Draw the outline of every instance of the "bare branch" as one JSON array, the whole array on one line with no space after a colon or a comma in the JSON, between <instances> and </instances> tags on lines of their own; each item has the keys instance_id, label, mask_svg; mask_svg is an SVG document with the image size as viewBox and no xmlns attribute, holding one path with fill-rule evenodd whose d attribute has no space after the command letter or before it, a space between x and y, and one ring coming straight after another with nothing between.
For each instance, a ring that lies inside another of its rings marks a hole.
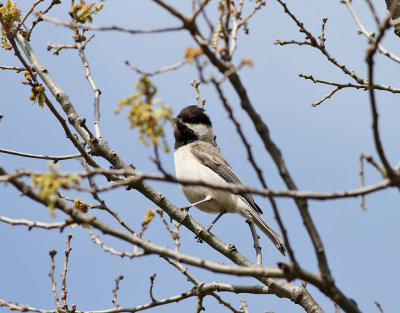
<instances>
[{"instance_id":1,"label":"bare branch","mask_svg":"<svg viewBox=\"0 0 400 313\"><path fill-rule=\"evenodd\" d=\"M206 102L205 98L200 99L199 86L202 83L196 80L193 80L189 83L195 88L196 100L198 101L200 108L204 109L205 102Z\"/></svg>"},{"instance_id":2,"label":"bare branch","mask_svg":"<svg viewBox=\"0 0 400 313\"><path fill-rule=\"evenodd\" d=\"M49 275L50 278L52 283L52 287L53 297L54 297L57 309L60 310L61 308L61 304L58 297L57 293L56 284L54 277L54 272L55 268L54 257L56 255L57 251L53 250L52 249L49 253L51 260L51 267Z\"/></svg>"},{"instance_id":3,"label":"bare branch","mask_svg":"<svg viewBox=\"0 0 400 313\"><path fill-rule=\"evenodd\" d=\"M363 153L360 155L359 162L359 166L360 184L361 188L365 188L364 168L364 160L365 160L372 165L379 171L382 176L385 176L385 172L381 165L376 162L373 158L372 156ZM361 195L360 200L360 204L363 210L366 210L367 208L365 204L365 195Z\"/></svg>"},{"instance_id":4,"label":"bare branch","mask_svg":"<svg viewBox=\"0 0 400 313\"><path fill-rule=\"evenodd\" d=\"M41 159L52 160L56 161L63 160L72 159L82 157L82 155L81 154L77 154L61 156L60 156L38 155L20 152L11 150L3 149L0 148L0 153L4 153L14 155L31 158Z\"/></svg>"},{"instance_id":5,"label":"bare branch","mask_svg":"<svg viewBox=\"0 0 400 313\"><path fill-rule=\"evenodd\" d=\"M245 298L241 298L240 301L241 301L241 305L240 309L245 313L249 313L247 306L247 304L244 299Z\"/></svg>"},{"instance_id":6,"label":"bare branch","mask_svg":"<svg viewBox=\"0 0 400 313\"><path fill-rule=\"evenodd\" d=\"M149 242L144 245L145 240L140 240L140 246L146 250L146 253L141 253L137 254L124 252L119 252L112 248L107 247L99 238L99 236L92 233L91 234L92 241L102 247L105 251L117 256L133 258L143 256L146 254L157 254L163 256L168 256L185 263L204 268L217 272L242 276L258 276L282 278L284 273L279 269L271 267L251 267L227 265L188 255L175 251L165 247L158 246ZM160 251L158 252L152 252L149 248L150 246L155 247ZM130 241L135 241L140 238L135 234Z\"/></svg>"},{"instance_id":7,"label":"bare branch","mask_svg":"<svg viewBox=\"0 0 400 313\"><path fill-rule=\"evenodd\" d=\"M151 72L145 72L141 70L137 67L132 64L127 60L125 62L126 66L127 65L133 70L139 74L149 76L153 76L164 73L169 71L176 70L180 68L188 62L185 60L179 62L175 64L167 66L155 71Z\"/></svg>"},{"instance_id":8,"label":"bare branch","mask_svg":"<svg viewBox=\"0 0 400 313\"><path fill-rule=\"evenodd\" d=\"M158 301L154 298L153 293L154 282L156 275L156 273L150 276L150 289L149 291L150 297L152 301L152 302L156 302Z\"/></svg>"},{"instance_id":9,"label":"bare branch","mask_svg":"<svg viewBox=\"0 0 400 313\"><path fill-rule=\"evenodd\" d=\"M179 233L179 228L180 224L177 222L175 222L175 226L176 226L175 230L172 230L163 215L163 210L159 209L156 210L156 211L159 215L167 230L170 234L173 240L174 240L175 246L176 251L178 251L181 244L179 238L180 238Z\"/></svg>"},{"instance_id":10,"label":"bare branch","mask_svg":"<svg viewBox=\"0 0 400 313\"><path fill-rule=\"evenodd\" d=\"M374 301L375 304L378 308L380 313L384 313L384 311L382 307L378 301Z\"/></svg>"},{"instance_id":11,"label":"bare branch","mask_svg":"<svg viewBox=\"0 0 400 313\"><path fill-rule=\"evenodd\" d=\"M25 68L18 67L14 66L4 66L0 65L0 69L7 70L14 70L18 73L25 70Z\"/></svg>"},{"instance_id":12,"label":"bare branch","mask_svg":"<svg viewBox=\"0 0 400 313\"><path fill-rule=\"evenodd\" d=\"M112 254L117 256L124 257L128 257L132 259L133 258L143 256L146 254L144 252L136 253L131 253L124 251L120 252L115 250L114 248L108 247L99 239L99 236L92 233L90 234L93 242L101 247L104 251Z\"/></svg>"},{"instance_id":13,"label":"bare branch","mask_svg":"<svg viewBox=\"0 0 400 313\"><path fill-rule=\"evenodd\" d=\"M34 21L33 21L32 25L28 32L26 36L26 38L30 39L31 34L36 25L43 20L41 17L39 17ZM44 15L50 11L54 5L61 4L61 0L52 0L50 4L42 13ZM34 13L34 15L38 15L36 14Z\"/></svg>"},{"instance_id":14,"label":"bare branch","mask_svg":"<svg viewBox=\"0 0 400 313\"><path fill-rule=\"evenodd\" d=\"M259 244L259 237L257 233L253 223L250 220L246 220L250 228L254 244L254 246L256 253L256 261L257 265L262 265L262 260L261 247Z\"/></svg>"},{"instance_id":15,"label":"bare branch","mask_svg":"<svg viewBox=\"0 0 400 313\"><path fill-rule=\"evenodd\" d=\"M64 229L64 228L74 223L73 221L67 221L56 223L47 223L35 221L31 221L26 219L12 219L7 217L1 216L0 217L0 222L3 222L12 225L23 225L28 227L28 230L31 230L33 228L54 229L60 229L61 233Z\"/></svg>"},{"instance_id":16,"label":"bare branch","mask_svg":"<svg viewBox=\"0 0 400 313\"><path fill-rule=\"evenodd\" d=\"M35 1L22 19L21 21L13 31L12 37L16 37L15 36L18 32L19 31L21 26L23 25L25 21L28 17L33 11L36 6L40 3L44 1L45 0L38 0L36 1Z\"/></svg>"},{"instance_id":17,"label":"bare branch","mask_svg":"<svg viewBox=\"0 0 400 313\"><path fill-rule=\"evenodd\" d=\"M371 13L372 13L376 23L378 25L380 24L380 20L377 13L371 0L366 0L367 3L371 11Z\"/></svg>"},{"instance_id":18,"label":"bare branch","mask_svg":"<svg viewBox=\"0 0 400 313\"><path fill-rule=\"evenodd\" d=\"M72 240L72 235L70 234L68 234L67 239L67 243L66 241L67 247L65 251L64 265L64 269L61 275L62 280L61 297L61 298L63 302L64 310L65 308L68 312L67 297L66 279L68 267L68 262L70 251L72 250L70 244L71 238Z\"/></svg>"},{"instance_id":19,"label":"bare branch","mask_svg":"<svg viewBox=\"0 0 400 313\"><path fill-rule=\"evenodd\" d=\"M56 313L56 310L50 311L37 309L29 306L27 305L23 305L18 303L14 303L11 301L7 302L2 299L0 299L0 307L8 307L11 311L30 312L49 313Z\"/></svg>"},{"instance_id":20,"label":"bare branch","mask_svg":"<svg viewBox=\"0 0 400 313\"><path fill-rule=\"evenodd\" d=\"M302 22L300 22L288 8L286 4L282 0L277 0L278 3L280 3L284 10L292 19L296 24L302 33L304 33L307 41L306 41L301 44L306 44L318 49L326 56L328 60L336 66L340 68L345 74L353 78L357 83L362 84L366 84L365 80L359 76L352 70L348 68L343 64L339 63L326 49L324 45L322 47L313 35L307 30ZM277 44L283 44L283 41L276 41ZM297 44L297 42L292 42Z\"/></svg>"},{"instance_id":21,"label":"bare branch","mask_svg":"<svg viewBox=\"0 0 400 313\"><path fill-rule=\"evenodd\" d=\"M202 283L198 280L188 272L187 268L184 268L179 261L175 260L171 260L171 259L167 257L163 257L167 262L176 268L191 282L195 285L198 285Z\"/></svg>"},{"instance_id":22,"label":"bare branch","mask_svg":"<svg viewBox=\"0 0 400 313\"><path fill-rule=\"evenodd\" d=\"M47 50L50 51L53 49L55 50L51 53L54 55L59 55L59 52L64 49L77 49L77 45L76 44L72 44L68 45L57 43L59 44L54 44L50 42L47 45Z\"/></svg>"},{"instance_id":23,"label":"bare branch","mask_svg":"<svg viewBox=\"0 0 400 313\"><path fill-rule=\"evenodd\" d=\"M375 146L384 168L388 177L393 181L395 180L398 181L399 177L394 171L386 157L382 144L380 137L378 122L379 124L378 114L375 96L375 91L373 87L374 71L374 56L378 48L379 43L383 38L386 31L390 26L390 14L385 17L385 18L379 26L380 32L375 40L371 41L367 48L366 60L368 67L368 82L370 99L370 103L372 115L372 127L374 138ZM393 8L395 8L399 1L395 0L392 5Z\"/></svg>"},{"instance_id":24,"label":"bare branch","mask_svg":"<svg viewBox=\"0 0 400 313\"><path fill-rule=\"evenodd\" d=\"M244 313L240 310L238 310L233 307L229 302L223 300L219 295L214 292L213 291L210 295L215 298L218 302L227 308L231 311L235 313Z\"/></svg>"},{"instance_id":25,"label":"bare branch","mask_svg":"<svg viewBox=\"0 0 400 313\"><path fill-rule=\"evenodd\" d=\"M96 85L93 78L91 73L89 64L85 55L84 49L85 49L86 44L95 36L93 35L88 38L83 45L80 41L76 41L77 48L84 67L85 77L88 81L94 93L94 129L96 138L101 138L100 125L100 99L101 91Z\"/></svg>"},{"instance_id":26,"label":"bare branch","mask_svg":"<svg viewBox=\"0 0 400 313\"><path fill-rule=\"evenodd\" d=\"M364 161L363 163L364 158L363 154L362 154L359 159L359 166L360 184L361 188L364 188L365 186L364 169ZM367 208L365 202L365 197L366 196L362 195L360 197L360 205L363 210L367 210Z\"/></svg>"},{"instance_id":27,"label":"bare branch","mask_svg":"<svg viewBox=\"0 0 400 313\"><path fill-rule=\"evenodd\" d=\"M376 34L367 31L355 12L353 8L350 0L343 0L341 1L345 4L353 18L359 28L359 32L365 36L370 42L374 42L375 40L374 35ZM400 63L400 57L397 56L391 53L380 44L377 44L377 48L380 53L386 56L392 60L398 63ZM375 19L379 26L379 20L377 17L376 12L372 9L373 14L374 13ZM366 2L370 3L370 8L372 8L372 3L369 1Z\"/></svg>"},{"instance_id":28,"label":"bare branch","mask_svg":"<svg viewBox=\"0 0 400 313\"><path fill-rule=\"evenodd\" d=\"M113 26L103 27L96 26L83 24L78 24L74 22L70 22L64 21L54 18L49 17L40 12L34 12L34 14L38 16L43 20L50 22L54 24L64 26L69 28L78 29L83 29L93 31L115 31L127 33L134 35L139 34L154 34L159 33L179 31L185 29L182 27L169 27L157 29L153 29L137 30L125 28L117 26Z\"/></svg>"},{"instance_id":29,"label":"bare branch","mask_svg":"<svg viewBox=\"0 0 400 313\"><path fill-rule=\"evenodd\" d=\"M340 87L336 87L336 88L331 91L331 92L326 95L320 100L311 104L314 107L319 105L320 104L324 101L328 99L335 94L335 93L341 89Z\"/></svg>"},{"instance_id":30,"label":"bare branch","mask_svg":"<svg viewBox=\"0 0 400 313\"><path fill-rule=\"evenodd\" d=\"M125 276L121 275L115 279L115 287L112 291L113 295L112 304L113 302L113 307L116 308L120 307L118 303L117 302L117 292L119 289L119 284L122 279L124 279L124 277Z\"/></svg>"}]
</instances>

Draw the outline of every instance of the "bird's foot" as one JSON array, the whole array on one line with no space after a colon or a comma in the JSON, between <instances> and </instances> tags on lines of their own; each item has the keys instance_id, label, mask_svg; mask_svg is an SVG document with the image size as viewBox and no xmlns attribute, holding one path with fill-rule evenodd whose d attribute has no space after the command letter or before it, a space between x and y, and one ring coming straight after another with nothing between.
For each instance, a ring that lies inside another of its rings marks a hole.
<instances>
[{"instance_id":1,"label":"bird's foot","mask_svg":"<svg viewBox=\"0 0 400 313\"><path fill-rule=\"evenodd\" d=\"M189 210L193 205L191 204L183 207L178 208L182 211L185 211L187 214Z\"/></svg>"},{"instance_id":2,"label":"bird's foot","mask_svg":"<svg viewBox=\"0 0 400 313\"><path fill-rule=\"evenodd\" d=\"M201 237L202 236L203 230L199 230L201 231L195 236L195 240L196 238L198 243L203 243L203 239L199 237Z\"/></svg>"},{"instance_id":3,"label":"bird's foot","mask_svg":"<svg viewBox=\"0 0 400 313\"><path fill-rule=\"evenodd\" d=\"M195 240L196 238L198 243L202 243L204 239L200 238L204 232L209 232L211 229L213 225L213 223L203 229L199 231L199 233L195 236Z\"/></svg>"}]
</instances>

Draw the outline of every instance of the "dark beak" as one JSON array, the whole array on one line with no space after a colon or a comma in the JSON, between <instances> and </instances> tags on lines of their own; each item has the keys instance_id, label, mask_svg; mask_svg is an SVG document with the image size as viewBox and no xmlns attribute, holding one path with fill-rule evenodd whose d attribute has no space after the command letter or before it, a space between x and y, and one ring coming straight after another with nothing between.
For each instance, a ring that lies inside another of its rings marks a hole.
<instances>
[{"instance_id":1,"label":"dark beak","mask_svg":"<svg viewBox=\"0 0 400 313\"><path fill-rule=\"evenodd\" d=\"M175 124L175 126L182 126L183 125L183 121L179 118L174 118Z\"/></svg>"}]
</instances>

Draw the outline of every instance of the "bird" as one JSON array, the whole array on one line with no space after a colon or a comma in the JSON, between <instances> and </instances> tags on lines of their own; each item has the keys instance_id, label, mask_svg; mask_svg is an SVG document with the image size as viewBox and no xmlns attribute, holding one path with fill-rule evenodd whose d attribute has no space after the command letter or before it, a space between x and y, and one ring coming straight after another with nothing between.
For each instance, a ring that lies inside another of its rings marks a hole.
<instances>
[{"instance_id":1,"label":"bird","mask_svg":"<svg viewBox=\"0 0 400 313\"><path fill-rule=\"evenodd\" d=\"M229 184L239 184L244 185L220 151L220 149L216 143L211 121L204 109L194 105L182 109L175 119L174 136L175 140L174 153L174 159L176 176L178 180L198 180L208 183L223 186L229 186ZM262 212L260 208L255 202L251 194L234 194L228 191L202 186L198 186L178 184L187 199L191 204L185 208L195 206L202 211L218 215L207 229L208 232L218 219L225 213L238 213L246 219L255 224L272 242L284 256L286 251L280 236L261 216Z\"/></svg>"}]
</instances>

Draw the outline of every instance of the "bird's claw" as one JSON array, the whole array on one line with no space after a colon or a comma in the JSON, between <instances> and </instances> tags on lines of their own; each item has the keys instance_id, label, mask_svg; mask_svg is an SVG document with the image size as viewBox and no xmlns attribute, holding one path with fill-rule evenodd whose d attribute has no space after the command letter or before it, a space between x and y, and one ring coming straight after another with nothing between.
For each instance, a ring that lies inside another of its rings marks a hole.
<instances>
[{"instance_id":1,"label":"bird's claw","mask_svg":"<svg viewBox=\"0 0 400 313\"><path fill-rule=\"evenodd\" d=\"M214 224L210 224L210 225L199 231L199 233L195 236L195 240L196 238L198 243L202 243L203 241L203 239L199 237L201 236L203 232L209 232L211 229L213 225Z\"/></svg>"}]
</instances>

